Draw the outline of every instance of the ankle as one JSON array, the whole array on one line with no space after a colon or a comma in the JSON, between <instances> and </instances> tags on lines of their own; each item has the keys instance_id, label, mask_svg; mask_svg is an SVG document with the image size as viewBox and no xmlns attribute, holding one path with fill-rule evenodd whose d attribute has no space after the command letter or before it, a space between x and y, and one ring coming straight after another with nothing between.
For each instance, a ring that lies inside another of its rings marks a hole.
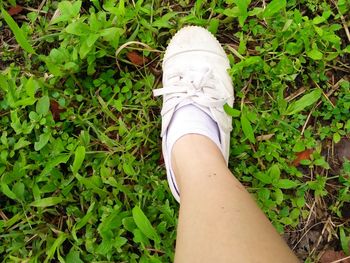
<instances>
[{"instance_id":1,"label":"ankle","mask_svg":"<svg viewBox=\"0 0 350 263\"><path fill-rule=\"evenodd\" d=\"M176 179L180 189L183 184L183 180L188 180L188 178L182 178L190 175L192 179L201 178L203 175L203 173L214 173L218 170L226 170L227 168L224 157L223 157L222 153L216 144L209 138L205 136L197 134L187 134L179 139L174 145L172 151L171 157L172 166L174 173Z\"/></svg>"}]
</instances>

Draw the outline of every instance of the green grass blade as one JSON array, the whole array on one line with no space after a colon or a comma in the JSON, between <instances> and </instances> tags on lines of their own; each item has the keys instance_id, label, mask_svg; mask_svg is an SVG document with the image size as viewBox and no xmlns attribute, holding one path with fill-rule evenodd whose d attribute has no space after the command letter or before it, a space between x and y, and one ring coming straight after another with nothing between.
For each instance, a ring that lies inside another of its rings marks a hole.
<instances>
[{"instance_id":1,"label":"green grass blade","mask_svg":"<svg viewBox=\"0 0 350 263\"><path fill-rule=\"evenodd\" d=\"M34 201L30 204L31 206L45 208L43 207L53 206L62 202L63 201L62 197L47 197L49 198L45 198Z\"/></svg>"},{"instance_id":2,"label":"green grass blade","mask_svg":"<svg viewBox=\"0 0 350 263\"><path fill-rule=\"evenodd\" d=\"M242 111L241 120L241 124L244 135L248 138L251 143L255 143L255 138L253 129L250 122L244 113Z\"/></svg>"},{"instance_id":3,"label":"green grass blade","mask_svg":"<svg viewBox=\"0 0 350 263\"><path fill-rule=\"evenodd\" d=\"M307 107L317 102L320 98L322 94L322 92L320 89L316 89L311 92L305 95L297 101L296 101L289 105L286 111L285 115L292 115L298 113L303 110Z\"/></svg>"},{"instance_id":4,"label":"green grass blade","mask_svg":"<svg viewBox=\"0 0 350 263\"><path fill-rule=\"evenodd\" d=\"M85 158L85 147L83 146L78 146L75 152L75 158L73 162L72 169L73 174L76 174L79 170Z\"/></svg>"},{"instance_id":5,"label":"green grass blade","mask_svg":"<svg viewBox=\"0 0 350 263\"><path fill-rule=\"evenodd\" d=\"M159 242L160 239L157 233L144 213L139 206L135 206L132 211L133 218L137 226L145 236L146 236L150 239L155 240L153 241Z\"/></svg>"},{"instance_id":6,"label":"green grass blade","mask_svg":"<svg viewBox=\"0 0 350 263\"><path fill-rule=\"evenodd\" d=\"M286 0L273 0L267 5L265 11L264 9L263 17L265 18L272 17L273 15L286 7Z\"/></svg>"},{"instance_id":7,"label":"green grass blade","mask_svg":"<svg viewBox=\"0 0 350 263\"><path fill-rule=\"evenodd\" d=\"M34 54L35 52L33 48L26 38L23 32L18 26L17 24L9 14L2 8L1 7L1 12L4 19L14 34L17 42L23 49L29 53L30 53Z\"/></svg>"}]
</instances>

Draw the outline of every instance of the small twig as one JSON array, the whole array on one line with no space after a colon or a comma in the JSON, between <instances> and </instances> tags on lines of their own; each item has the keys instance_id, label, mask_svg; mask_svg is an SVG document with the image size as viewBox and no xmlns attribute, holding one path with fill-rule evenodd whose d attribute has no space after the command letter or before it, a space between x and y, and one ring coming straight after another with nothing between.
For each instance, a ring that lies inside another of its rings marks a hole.
<instances>
[{"instance_id":1,"label":"small twig","mask_svg":"<svg viewBox=\"0 0 350 263\"><path fill-rule=\"evenodd\" d=\"M311 256L314 253L321 242L323 235L327 228L327 227L331 220L331 217L327 217L329 218L327 219L323 228L316 244L310 253Z\"/></svg>"},{"instance_id":2,"label":"small twig","mask_svg":"<svg viewBox=\"0 0 350 263\"><path fill-rule=\"evenodd\" d=\"M27 240L25 242L27 243L34 239L37 235L38 237L38 234L35 234Z\"/></svg>"},{"instance_id":3,"label":"small twig","mask_svg":"<svg viewBox=\"0 0 350 263\"><path fill-rule=\"evenodd\" d=\"M323 93L325 97L326 97L333 107L335 107L331 101L329 99L330 96L338 89L340 85L344 80L342 79L340 79L336 84L332 86L331 90L326 93L328 94L325 94ZM319 101L316 105L317 108L322 102L323 101ZM320 88L318 84L315 81L315 85L316 84L318 88Z\"/></svg>"},{"instance_id":4,"label":"small twig","mask_svg":"<svg viewBox=\"0 0 350 263\"><path fill-rule=\"evenodd\" d=\"M239 53L237 50L230 45L227 45L228 49L237 57L242 60L245 60L245 58L240 54Z\"/></svg>"},{"instance_id":5,"label":"small twig","mask_svg":"<svg viewBox=\"0 0 350 263\"><path fill-rule=\"evenodd\" d=\"M299 96L303 94L306 90L306 88L304 87L299 88L297 91L296 91L291 94L284 99L288 102L289 102Z\"/></svg>"},{"instance_id":6,"label":"small twig","mask_svg":"<svg viewBox=\"0 0 350 263\"><path fill-rule=\"evenodd\" d=\"M347 66L343 65L345 68L345 69L341 67L336 66L328 64L327 65L328 67L341 71L348 73L350 73L350 71L348 68L347 70ZM340 60L339 62L338 60L337 63L341 64Z\"/></svg>"},{"instance_id":7,"label":"small twig","mask_svg":"<svg viewBox=\"0 0 350 263\"><path fill-rule=\"evenodd\" d=\"M260 166L262 170L266 170L266 167L262 161L259 157L257 157L258 163ZM252 151L253 149L254 154L256 154L256 151L253 144L250 144Z\"/></svg>"},{"instance_id":8,"label":"small twig","mask_svg":"<svg viewBox=\"0 0 350 263\"><path fill-rule=\"evenodd\" d=\"M23 9L28 11L40 13L47 14L47 11L44 11L32 8L28 7L23 7Z\"/></svg>"},{"instance_id":9,"label":"small twig","mask_svg":"<svg viewBox=\"0 0 350 263\"><path fill-rule=\"evenodd\" d=\"M350 256L348 256L343 258L330 262L331 263L337 263L342 262L347 259L350 259Z\"/></svg>"},{"instance_id":10,"label":"small twig","mask_svg":"<svg viewBox=\"0 0 350 263\"><path fill-rule=\"evenodd\" d=\"M337 4L332 0L331 0L334 5L338 11L339 14L344 28L346 34L349 42L350 44L350 33L348 28L347 23L344 17L341 13Z\"/></svg>"},{"instance_id":11,"label":"small twig","mask_svg":"<svg viewBox=\"0 0 350 263\"><path fill-rule=\"evenodd\" d=\"M331 90L326 94L324 92L320 86L319 87L318 83L314 82L318 89L319 88L321 90L323 95L332 106L334 109L335 107L335 106L331 101L329 98L333 93L339 86L339 82L335 84ZM310 119L311 115L316 108L319 107L322 102L322 100L320 100L316 105L316 106L312 108L303 126L301 133L302 136Z\"/></svg>"},{"instance_id":12,"label":"small twig","mask_svg":"<svg viewBox=\"0 0 350 263\"><path fill-rule=\"evenodd\" d=\"M4 214L2 210L0 208L0 215L3 220L7 221L8 219L8 217Z\"/></svg>"},{"instance_id":13,"label":"small twig","mask_svg":"<svg viewBox=\"0 0 350 263\"><path fill-rule=\"evenodd\" d=\"M305 122L302 128L301 134L302 136L310 119L311 115L317 106L313 108L312 108L309 113Z\"/></svg>"},{"instance_id":14,"label":"small twig","mask_svg":"<svg viewBox=\"0 0 350 263\"><path fill-rule=\"evenodd\" d=\"M313 211L315 207L316 201L314 201L310 209L308 219L307 217L306 225L308 225L308 224L311 219L312 214L315 213L315 218L317 216L315 212Z\"/></svg>"},{"instance_id":15,"label":"small twig","mask_svg":"<svg viewBox=\"0 0 350 263\"><path fill-rule=\"evenodd\" d=\"M311 229L320 224L325 223L322 221L320 222L318 222L313 225L305 231L305 232L294 246L292 249L293 250L298 246L301 241L308 233Z\"/></svg>"},{"instance_id":16,"label":"small twig","mask_svg":"<svg viewBox=\"0 0 350 263\"><path fill-rule=\"evenodd\" d=\"M241 110L243 109L244 101L246 95L248 91L252 80L252 76L251 76L248 81L244 87L241 91L244 95L243 97L242 95L241 104Z\"/></svg>"},{"instance_id":17,"label":"small twig","mask_svg":"<svg viewBox=\"0 0 350 263\"><path fill-rule=\"evenodd\" d=\"M40 4L38 8L36 9L31 10L35 12L36 12L38 16L38 14L42 11L41 10L45 4L47 0L43 0ZM31 24L33 25L37 19L38 17L37 15L34 20L33 20ZM30 9L28 8L27 8L28 10ZM43 12L46 13L48 12Z\"/></svg>"},{"instance_id":18,"label":"small twig","mask_svg":"<svg viewBox=\"0 0 350 263\"><path fill-rule=\"evenodd\" d=\"M335 105L330 101L329 97L334 91L328 95L328 92L326 95L323 90L320 86L319 86L317 82L314 81L315 85L321 90L323 95L328 101L332 106L334 109L335 107ZM316 107L320 105L319 104L322 102L320 100L316 106Z\"/></svg>"}]
</instances>

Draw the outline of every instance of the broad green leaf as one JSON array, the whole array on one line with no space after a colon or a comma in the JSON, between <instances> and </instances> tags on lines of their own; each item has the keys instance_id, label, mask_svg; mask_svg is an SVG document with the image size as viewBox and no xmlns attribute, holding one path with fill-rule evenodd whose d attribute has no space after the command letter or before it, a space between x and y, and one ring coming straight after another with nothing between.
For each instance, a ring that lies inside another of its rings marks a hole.
<instances>
[{"instance_id":1,"label":"broad green leaf","mask_svg":"<svg viewBox=\"0 0 350 263\"><path fill-rule=\"evenodd\" d=\"M20 182L15 183L12 189L13 193L17 196L17 198L23 201L25 200L25 196L24 198L25 192L25 186L22 182L18 181Z\"/></svg>"},{"instance_id":2,"label":"broad green leaf","mask_svg":"<svg viewBox=\"0 0 350 263\"><path fill-rule=\"evenodd\" d=\"M117 16L119 17L123 17L125 14L125 0L119 0L118 11Z\"/></svg>"},{"instance_id":3,"label":"broad green leaf","mask_svg":"<svg viewBox=\"0 0 350 263\"><path fill-rule=\"evenodd\" d=\"M92 47L99 37L99 35L97 34L90 34L87 36L86 43L88 47Z\"/></svg>"},{"instance_id":4,"label":"broad green leaf","mask_svg":"<svg viewBox=\"0 0 350 263\"><path fill-rule=\"evenodd\" d=\"M21 148L25 147L31 144L32 143L28 141L23 137L21 137L16 143L14 146L14 150L17 150Z\"/></svg>"},{"instance_id":5,"label":"broad green leaf","mask_svg":"<svg viewBox=\"0 0 350 263\"><path fill-rule=\"evenodd\" d=\"M336 131L333 135L333 139L334 143L338 143L341 139L341 137L339 133L337 132Z\"/></svg>"},{"instance_id":6,"label":"broad green leaf","mask_svg":"<svg viewBox=\"0 0 350 263\"><path fill-rule=\"evenodd\" d=\"M350 120L349 118L344 126L344 130L345 129L349 131L350 131Z\"/></svg>"},{"instance_id":7,"label":"broad green leaf","mask_svg":"<svg viewBox=\"0 0 350 263\"><path fill-rule=\"evenodd\" d=\"M225 11L222 13L228 17L234 17L234 18L239 16L240 15L240 11L239 11L238 7L234 7L232 8L223 10Z\"/></svg>"},{"instance_id":8,"label":"broad green leaf","mask_svg":"<svg viewBox=\"0 0 350 263\"><path fill-rule=\"evenodd\" d=\"M79 55L81 59L84 59L92 49L91 45L90 48L87 44L87 41L85 41L87 40L83 41L80 47L79 51Z\"/></svg>"},{"instance_id":9,"label":"broad green leaf","mask_svg":"<svg viewBox=\"0 0 350 263\"><path fill-rule=\"evenodd\" d=\"M101 178L97 176L94 175L87 178L81 176L77 173L76 172L75 176L79 182L85 186L86 188L91 189L95 192L99 194L101 197L105 196L107 192L99 187L101 187Z\"/></svg>"},{"instance_id":10,"label":"broad green leaf","mask_svg":"<svg viewBox=\"0 0 350 263\"><path fill-rule=\"evenodd\" d=\"M16 194L12 191L10 189L7 184L6 184L2 182L1 185L1 193L2 193L8 197L14 200L18 199L17 198Z\"/></svg>"},{"instance_id":11,"label":"broad green leaf","mask_svg":"<svg viewBox=\"0 0 350 263\"><path fill-rule=\"evenodd\" d=\"M123 226L127 231L132 232L133 232L136 227L137 227L133 218L131 217L126 217L122 219L122 222Z\"/></svg>"},{"instance_id":12,"label":"broad green leaf","mask_svg":"<svg viewBox=\"0 0 350 263\"><path fill-rule=\"evenodd\" d=\"M57 17L52 21L51 20L51 24L57 23L63 21L68 21L75 17L79 14L82 2L83 1L75 1L73 4L69 1L62 1L58 3L58 10L60 11L60 15Z\"/></svg>"},{"instance_id":13,"label":"broad green leaf","mask_svg":"<svg viewBox=\"0 0 350 263\"><path fill-rule=\"evenodd\" d=\"M95 207L95 202L92 202L86 213L83 218L80 219L73 227L74 230L76 231L80 229L86 225L91 217L94 215L93 212L93 211Z\"/></svg>"},{"instance_id":14,"label":"broad green leaf","mask_svg":"<svg viewBox=\"0 0 350 263\"><path fill-rule=\"evenodd\" d=\"M313 104L319 100L322 94L322 93L321 89L316 89L314 90L308 94L305 95L297 101L294 102L289 105L285 113L285 115L292 115L297 113L303 110L307 107Z\"/></svg>"},{"instance_id":15,"label":"broad green leaf","mask_svg":"<svg viewBox=\"0 0 350 263\"><path fill-rule=\"evenodd\" d=\"M277 182L272 184L276 187L282 189L288 189L296 187L298 184L294 181L287 179L281 179Z\"/></svg>"},{"instance_id":16,"label":"broad green leaf","mask_svg":"<svg viewBox=\"0 0 350 263\"><path fill-rule=\"evenodd\" d=\"M241 118L241 124L244 135L248 138L251 143L255 143L255 139L253 129L248 119L244 113L242 111Z\"/></svg>"},{"instance_id":17,"label":"broad green leaf","mask_svg":"<svg viewBox=\"0 0 350 263\"><path fill-rule=\"evenodd\" d=\"M103 218L101 223L100 223L98 227L98 231L103 238L109 238L112 231L119 227L121 224L122 226L122 218L119 210L114 210L116 211L112 211L108 216Z\"/></svg>"},{"instance_id":18,"label":"broad green leaf","mask_svg":"<svg viewBox=\"0 0 350 263\"><path fill-rule=\"evenodd\" d=\"M286 7L286 0L272 0L266 7L263 13L263 17L266 18L272 17L273 15Z\"/></svg>"},{"instance_id":19,"label":"broad green leaf","mask_svg":"<svg viewBox=\"0 0 350 263\"><path fill-rule=\"evenodd\" d=\"M153 240L157 242L161 241L157 233L146 216L143 212L140 207L136 206L135 206L132 211L133 218L137 226L144 235Z\"/></svg>"},{"instance_id":20,"label":"broad green leaf","mask_svg":"<svg viewBox=\"0 0 350 263\"><path fill-rule=\"evenodd\" d=\"M67 33L79 36L84 36L89 34L90 33L90 29L88 25L78 20L74 22L69 24L66 28L65 30Z\"/></svg>"},{"instance_id":21,"label":"broad green leaf","mask_svg":"<svg viewBox=\"0 0 350 263\"><path fill-rule=\"evenodd\" d=\"M230 116L235 117L239 117L241 113L239 110L231 108L227 103L224 105L224 109L226 113Z\"/></svg>"},{"instance_id":22,"label":"broad green leaf","mask_svg":"<svg viewBox=\"0 0 350 263\"><path fill-rule=\"evenodd\" d=\"M194 5L195 14L199 17L203 14L201 14L203 9L203 7L202 9L203 1L205 0L198 0L196 1L195 2L195 7Z\"/></svg>"},{"instance_id":23,"label":"broad green leaf","mask_svg":"<svg viewBox=\"0 0 350 263\"><path fill-rule=\"evenodd\" d=\"M24 33L23 32L18 26L17 24L9 14L1 7L1 12L4 19L10 28L14 35L17 42L23 49L29 53L30 53L34 54L35 52L33 48L26 38Z\"/></svg>"},{"instance_id":24,"label":"broad green leaf","mask_svg":"<svg viewBox=\"0 0 350 263\"><path fill-rule=\"evenodd\" d=\"M275 164L271 166L269 170L269 173L271 178L273 182L277 182L279 180L280 176L280 170L278 165L276 164Z\"/></svg>"},{"instance_id":25,"label":"broad green leaf","mask_svg":"<svg viewBox=\"0 0 350 263\"><path fill-rule=\"evenodd\" d=\"M111 238L107 239L103 239L101 243L97 246L96 253L98 254L105 255L109 253L113 248L113 244Z\"/></svg>"},{"instance_id":26,"label":"broad green leaf","mask_svg":"<svg viewBox=\"0 0 350 263\"><path fill-rule=\"evenodd\" d=\"M293 152L300 152L304 151L306 147L305 146L305 142L300 140L296 142L293 148Z\"/></svg>"},{"instance_id":27,"label":"broad green leaf","mask_svg":"<svg viewBox=\"0 0 350 263\"><path fill-rule=\"evenodd\" d=\"M68 154L64 154L55 157L48 162L46 163L44 168L40 174L39 177L42 177L47 175L51 172L53 168L62 163L67 163L67 162L70 157L70 155Z\"/></svg>"},{"instance_id":28,"label":"broad green leaf","mask_svg":"<svg viewBox=\"0 0 350 263\"><path fill-rule=\"evenodd\" d=\"M124 30L120 28L115 27L111 27L111 28L102 29L100 32L100 36L105 38L108 41L110 41L118 37L125 32L124 31Z\"/></svg>"},{"instance_id":29,"label":"broad green leaf","mask_svg":"<svg viewBox=\"0 0 350 263\"><path fill-rule=\"evenodd\" d=\"M26 83L25 85L25 89L28 96L32 98L34 97L36 92L39 87L38 83L37 81L32 78L34 77L30 77Z\"/></svg>"},{"instance_id":30,"label":"broad green leaf","mask_svg":"<svg viewBox=\"0 0 350 263\"><path fill-rule=\"evenodd\" d=\"M149 239L145 236L141 230L137 228L138 229L134 229L132 233L133 233L134 236L133 241L136 243L140 243L145 246L150 245Z\"/></svg>"},{"instance_id":31,"label":"broad green leaf","mask_svg":"<svg viewBox=\"0 0 350 263\"><path fill-rule=\"evenodd\" d=\"M8 90L8 82L6 77L0 72L0 89L4 90L6 93Z\"/></svg>"},{"instance_id":32,"label":"broad green leaf","mask_svg":"<svg viewBox=\"0 0 350 263\"><path fill-rule=\"evenodd\" d=\"M350 238L347 236L346 235L343 227L339 227L339 233L341 246L346 255L349 255L349 247L350 243L349 245Z\"/></svg>"},{"instance_id":33,"label":"broad green leaf","mask_svg":"<svg viewBox=\"0 0 350 263\"><path fill-rule=\"evenodd\" d=\"M323 56L323 54L317 49L313 49L311 50L306 52L307 56L313 59L314 60L321 60Z\"/></svg>"},{"instance_id":34,"label":"broad green leaf","mask_svg":"<svg viewBox=\"0 0 350 263\"><path fill-rule=\"evenodd\" d=\"M30 205L36 207L40 207L42 208L56 205L62 202L63 200L63 198L61 197L47 197L49 198L45 198L33 201Z\"/></svg>"},{"instance_id":35,"label":"broad green leaf","mask_svg":"<svg viewBox=\"0 0 350 263\"><path fill-rule=\"evenodd\" d=\"M48 96L46 95L42 97L37 101L36 108L36 112L39 114L43 114L41 115L46 116L49 111L50 107L50 101Z\"/></svg>"},{"instance_id":36,"label":"broad green leaf","mask_svg":"<svg viewBox=\"0 0 350 263\"><path fill-rule=\"evenodd\" d=\"M281 204L284 198L283 197L283 192L278 188L276 188L274 194L276 204L279 204L277 205Z\"/></svg>"},{"instance_id":37,"label":"broad green leaf","mask_svg":"<svg viewBox=\"0 0 350 263\"><path fill-rule=\"evenodd\" d=\"M85 147L83 146L78 146L76 150L75 151L75 156L74 161L72 166L72 170L73 174L76 174L79 170L85 158Z\"/></svg>"},{"instance_id":38,"label":"broad green leaf","mask_svg":"<svg viewBox=\"0 0 350 263\"><path fill-rule=\"evenodd\" d=\"M67 239L68 235L66 233L60 232L50 248L46 251L47 256L45 260L45 263L48 262L53 258L56 251L57 250L58 250L66 239Z\"/></svg>"},{"instance_id":39,"label":"broad green leaf","mask_svg":"<svg viewBox=\"0 0 350 263\"><path fill-rule=\"evenodd\" d=\"M172 26L170 22L170 18L171 19L175 16L177 16L177 13L175 12L168 12L160 18L157 19L152 23L152 27L156 27L160 29L161 28L171 28Z\"/></svg>"},{"instance_id":40,"label":"broad green leaf","mask_svg":"<svg viewBox=\"0 0 350 263\"><path fill-rule=\"evenodd\" d=\"M269 184L273 181L272 180L269 174L265 172L256 172L254 175L257 179L265 184Z\"/></svg>"},{"instance_id":41,"label":"broad green leaf","mask_svg":"<svg viewBox=\"0 0 350 263\"><path fill-rule=\"evenodd\" d=\"M316 25L322 23L326 21L326 18L321 16L316 16L312 21L314 25Z\"/></svg>"},{"instance_id":42,"label":"broad green leaf","mask_svg":"<svg viewBox=\"0 0 350 263\"><path fill-rule=\"evenodd\" d=\"M213 18L212 18L209 23L209 25L208 30L214 35L218 34L217 33L220 21L219 19Z\"/></svg>"},{"instance_id":43,"label":"broad green leaf","mask_svg":"<svg viewBox=\"0 0 350 263\"><path fill-rule=\"evenodd\" d=\"M51 136L51 134L49 133L44 133L39 136L39 141L34 143L34 147L35 151L40 151L48 142Z\"/></svg>"},{"instance_id":44,"label":"broad green leaf","mask_svg":"<svg viewBox=\"0 0 350 263\"><path fill-rule=\"evenodd\" d=\"M264 10L263 8L259 7L254 7L256 8L252 8L254 9L248 12L248 16L255 16L263 12Z\"/></svg>"},{"instance_id":45,"label":"broad green leaf","mask_svg":"<svg viewBox=\"0 0 350 263\"><path fill-rule=\"evenodd\" d=\"M263 201L265 201L269 199L270 197L270 193L271 193L269 189L265 188L261 188L263 189L259 189L257 193L258 194L258 198Z\"/></svg>"},{"instance_id":46,"label":"broad green leaf","mask_svg":"<svg viewBox=\"0 0 350 263\"><path fill-rule=\"evenodd\" d=\"M295 55L301 53L303 50L303 46L301 42L289 42L288 44L287 42L286 48L286 52L290 54L291 55Z\"/></svg>"},{"instance_id":47,"label":"broad green leaf","mask_svg":"<svg viewBox=\"0 0 350 263\"><path fill-rule=\"evenodd\" d=\"M238 18L240 26L243 26L245 21L248 16L248 7L251 1L252 0L235 0L235 2L238 8L239 12Z\"/></svg>"},{"instance_id":48,"label":"broad green leaf","mask_svg":"<svg viewBox=\"0 0 350 263\"><path fill-rule=\"evenodd\" d=\"M34 98L26 98L16 101L16 103L14 105L16 108L22 106L26 106L33 105L36 101L38 99Z\"/></svg>"},{"instance_id":49,"label":"broad green leaf","mask_svg":"<svg viewBox=\"0 0 350 263\"><path fill-rule=\"evenodd\" d=\"M135 170L134 170L133 166L126 161L126 162L123 163L123 169L126 174L131 176L136 174Z\"/></svg>"},{"instance_id":50,"label":"broad green leaf","mask_svg":"<svg viewBox=\"0 0 350 263\"><path fill-rule=\"evenodd\" d=\"M80 259L80 255L79 251L73 250L73 247L67 255L65 260L66 262L67 263L85 263Z\"/></svg>"}]
</instances>

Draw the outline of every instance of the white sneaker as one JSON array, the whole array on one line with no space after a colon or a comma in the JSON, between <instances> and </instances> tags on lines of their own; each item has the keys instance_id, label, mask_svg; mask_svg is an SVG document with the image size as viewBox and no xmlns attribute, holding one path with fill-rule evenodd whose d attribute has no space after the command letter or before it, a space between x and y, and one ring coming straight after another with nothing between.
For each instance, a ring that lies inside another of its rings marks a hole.
<instances>
[{"instance_id":1,"label":"white sneaker","mask_svg":"<svg viewBox=\"0 0 350 263\"><path fill-rule=\"evenodd\" d=\"M230 142L230 132L232 129L232 118L226 114L223 108L225 103L232 107L234 99L232 81L227 71L230 67L228 58L220 44L214 36L204 28L196 26L189 26L183 28L177 32L170 42L166 50L163 61L163 88L154 90L154 96L158 96L163 95L163 105L161 113L162 117L162 131L161 131L163 155L167 172L168 182L172 193L177 201L180 201L180 195L171 166L170 152L167 148L167 130L172 119L174 112L180 107L189 104L193 104L208 114L218 125L220 137L220 149L227 163L228 163Z\"/></svg>"}]
</instances>

